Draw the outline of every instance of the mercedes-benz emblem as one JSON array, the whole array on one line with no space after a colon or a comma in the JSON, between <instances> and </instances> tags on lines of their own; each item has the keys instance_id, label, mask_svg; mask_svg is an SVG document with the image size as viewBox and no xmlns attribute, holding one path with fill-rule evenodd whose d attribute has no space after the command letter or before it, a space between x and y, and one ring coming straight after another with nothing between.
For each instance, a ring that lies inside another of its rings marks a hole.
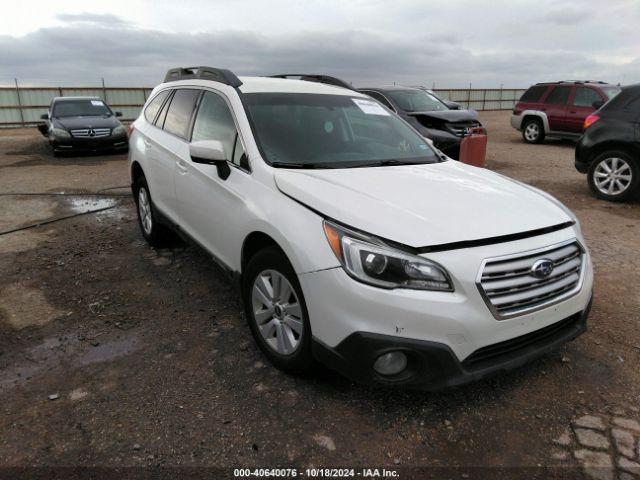
<instances>
[{"instance_id":1,"label":"mercedes-benz emblem","mask_svg":"<svg viewBox=\"0 0 640 480\"><path fill-rule=\"evenodd\" d=\"M553 272L554 268L554 262L549 259L545 258L538 260L532 265L531 269L531 273L534 277L542 279L548 277Z\"/></svg>"},{"instance_id":2,"label":"mercedes-benz emblem","mask_svg":"<svg viewBox=\"0 0 640 480\"><path fill-rule=\"evenodd\" d=\"M90 128L88 131L88 136L93 137L94 137L96 133L94 129Z\"/></svg>"}]
</instances>

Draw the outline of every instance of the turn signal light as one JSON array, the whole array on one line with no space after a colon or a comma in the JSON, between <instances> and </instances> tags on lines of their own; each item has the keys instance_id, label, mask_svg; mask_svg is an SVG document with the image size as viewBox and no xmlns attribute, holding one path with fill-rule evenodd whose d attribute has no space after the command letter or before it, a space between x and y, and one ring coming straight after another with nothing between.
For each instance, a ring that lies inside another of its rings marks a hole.
<instances>
[{"instance_id":1,"label":"turn signal light","mask_svg":"<svg viewBox=\"0 0 640 480\"><path fill-rule=\"evenodd\" d=\"M600 118L598 115L592 114L587 117L584 122L583 126L583 130L585 130L592 125L597 122Z\"/></svg>"}]
</instances>

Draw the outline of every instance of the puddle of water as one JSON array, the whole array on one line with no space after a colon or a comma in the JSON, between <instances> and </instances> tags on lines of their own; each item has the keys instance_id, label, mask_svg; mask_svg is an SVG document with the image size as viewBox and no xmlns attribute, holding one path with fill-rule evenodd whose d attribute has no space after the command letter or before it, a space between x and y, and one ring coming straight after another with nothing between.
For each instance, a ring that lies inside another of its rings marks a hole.
<instances>
[{"instance_id":1,"label":"puddle of water","mask_svg":"<svg viewBox=\"0 0 640 480\"><path fill-rule=\"evenodd\" d=\"M132 337L107 341L95 347L88 345L85 341L81 341L76 337L61 338L56 336L47 338L40 344L24 351L17 353L11 358L7 358L4 365L0 367L0 391L16 386L45 371L50 371L63 368L68 369L99 363L112 361L131 354L141 349L143 345L137 337Z\"/></svg>"},{"instance_id":2,"label":"puddle of water","mask_svg":"<svg viewBox=\"0 0 640 480\"><path fill-rule=\"evenodd\" d=\"M64 197L60 199L60 203L69 207L73 213L82 213L103 208L115 206L118 202L117 198L109 197L79 197L75 196L73 197Z\"/></svg>"}]
</instances>

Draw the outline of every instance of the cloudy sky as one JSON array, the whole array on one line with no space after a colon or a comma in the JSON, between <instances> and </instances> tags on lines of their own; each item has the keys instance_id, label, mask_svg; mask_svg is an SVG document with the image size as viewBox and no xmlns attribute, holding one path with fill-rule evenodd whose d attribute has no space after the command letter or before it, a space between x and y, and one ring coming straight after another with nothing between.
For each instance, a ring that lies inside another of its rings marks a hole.
<instances>
[{"instance_id":1,"label":"cloudy sky","mask_svg":"<svg viewBox=\"0 0 640 480\"><path fill-rule=\"evenodd\" d=\"M64 0L48 1L30 0L3 2L0 20L0 84L11 83L16 76L21 84L58 85L96 85L103 76L108 85L156 85L170 66L204 65L227 67L239 74L258 75L285 72L329 73L358 85L395 82L443 87L500 87L523 87L539 81L585 78L627 83L640 82L640 0L555 0L520 1L434 0L179 0L110 0L99 2Z\"/></svg>"}]
</instances>

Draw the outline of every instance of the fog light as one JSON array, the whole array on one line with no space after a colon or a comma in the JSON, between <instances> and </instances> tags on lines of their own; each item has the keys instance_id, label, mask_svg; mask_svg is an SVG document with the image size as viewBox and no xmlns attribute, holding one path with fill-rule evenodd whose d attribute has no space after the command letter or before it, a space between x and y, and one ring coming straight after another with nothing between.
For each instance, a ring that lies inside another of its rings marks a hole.
<instances>
[{"instance_id":1,"label":"fog light","mask_svg":"<svg viewBox=\"0 0 640 480\"><path fill-rule=\"evenodd\" d=\"M403 371L407 365L407 357L402 351L395 351L393 352L389 352L379 356L376 360L373 367L375 371L382 375L388 376L397 374Z\"/></svg>"}]
</instances>

